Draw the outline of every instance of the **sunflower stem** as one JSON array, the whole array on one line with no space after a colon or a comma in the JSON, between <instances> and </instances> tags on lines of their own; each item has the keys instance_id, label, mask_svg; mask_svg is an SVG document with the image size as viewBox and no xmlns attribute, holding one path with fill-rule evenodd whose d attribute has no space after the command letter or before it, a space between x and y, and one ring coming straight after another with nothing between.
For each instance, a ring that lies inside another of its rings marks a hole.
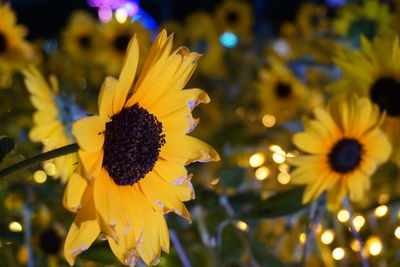
<instances>
[{"instance_id":1,"label":"sunflower stem","mask_svg":"<svg viewBox=\"0 0 400 267\"><path fill-rule=\"evenodd\" d=\"M73 153L78 151L79 147L76 143L68 145L58 148L32 157L15 164L8 167L4 169L0 170L0 178L2 178L18 171L47 160L48 160L61 156Z\"/></svg>"},{"instance_id":2,"label":"sunflower stem","mask_svg":"<svg viewBox=\"0 0 400 267\"><path fill-rule=\"evenodd\" d=\"M183 267L191 267L191 264L180 242L176 233L173 229L171 229L169 230L170 238L171 240L179 257Z\"/></svg>"},{"instance_id":3,"label":"sunflower stem","mask_svg":"<svg viewBox=\"0 0 400 267\"><path fill-rule=\"evenodd\" d=\"M347 196L343 201L342 203L346 210L349 212L350 216L349 223L351 230L352 235L359 244L360 245L359 254L361 262L363 267L368 267L370 266L368 261L364 253L364 244L360 234L356 228L353 221L354 217L354 214L348 199Z\"/></svg>"}]
</instances>

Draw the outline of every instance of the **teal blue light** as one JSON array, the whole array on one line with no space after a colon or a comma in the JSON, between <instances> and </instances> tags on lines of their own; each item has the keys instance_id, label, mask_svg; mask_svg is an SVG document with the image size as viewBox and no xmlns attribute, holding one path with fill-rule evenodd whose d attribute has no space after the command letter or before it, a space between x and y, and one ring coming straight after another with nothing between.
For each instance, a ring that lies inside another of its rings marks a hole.
<instances>
[{"instance_id":1,"label":"teal blue light","mask_svg":"<svg viewBox=\"0 0 400 267\"><path fill-rule=\"evenodd\" d=\"M237 37L234 33L227 31L228 32L224 32L220 37L220 43L224 46L228 48L232 48L236 46L238 42L238 38Z\"/></svg>"}]
</instances>

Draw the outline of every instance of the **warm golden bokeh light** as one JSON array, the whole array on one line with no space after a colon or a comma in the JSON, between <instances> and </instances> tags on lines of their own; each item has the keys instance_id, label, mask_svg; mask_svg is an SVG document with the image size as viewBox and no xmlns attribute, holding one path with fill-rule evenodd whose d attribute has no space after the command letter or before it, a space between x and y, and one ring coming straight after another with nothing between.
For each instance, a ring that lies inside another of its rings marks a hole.
<instances>
[{"instance_id":1,"label":"warm golden bokeh light","mask_svg":"<svg viewBox=\"0 0 400 267\"><path fill-rule=\"evenodd\" d=\"M23 230L22 226L19 222L15 221L14 221L10 223L9 226L9 230L13 232L21 232Z\"/></svg>"},{"instance_id":2,"label":"warm golden bokeh light","mask_svg":"<svg viewBox=\"0 0 400 267\"><path fill-rule=\"evenodd\" d=\"M47 174L42 170L39 170L34 173L33 178L36 183L42 184L42 183L46 182L47 178Z\"/></svg>"},{"instance_id":3,"label":"warm golden bokeh light","mask_svg":"<svg viewBox=\"0 0 400 267\"><path fill-rule=\"evenodd\" d=\"M289 183L290 181L290 175L286 173L280 173L277 178L278 182L281 184L285 185Z\"/></svg>"},{"instance_id":4,"label":"warm golden bokeh light","mask_svg":"<svg viewBox=\"0 0 400 267\"><path fill-rule=\"evenodd\" d=\"M353 224L357 231L361 231L360 230L365 224L365 219L362 215L359 215L355 216L353 220Z\"/></svg>"},{"instance_id":5,"label":"warm golden bokeh light","mask_svg":"<svg viewBox=\"0 0 400 267\"><path fill-rule=\"evenodd\" d=\"M397 239L400 239L400 226L396 228L394 233Z\"/></svg>"},{"instance_id":6,"label":"warm golden bokeh light","mask_svg":"<svg viewBox=\"0 0 400 267\"><path fill-rule=\"evenodd\" d=\"M334 231L333 231L329 229L329 230L324 231L322 235L321 236L321 242L327 245L331 244L333 242L335 234L334 235Z\"/></svg>"},{"instance_id":7,"label":"warm golden bokeh light","mask_svg":"<svg viewBox=\"0 0 400 267\"><path fill-rule=\"evenodd\" d=\"M338 220L343 223L347 222L350 219L350 215L348 211L344 209L343 209L339 211L337 215Z\"/></svg>"},{"instance_id":8,"label":"warm golden bokeh light","mask_svg":"<svg viewBox=\"0 0 400 267\"><path fill-rule=\"evenodd\" d=\"M382 217L386 215L388 211L388 206L384 205L381 205L377 207L374 211L374 215L377 217Z\"/></svg>"},{"instance_id":9,"label":"warm golden bokeh light","mask_svg":"<svg viewBox=\"0 0 400 267\"><path fill-rule=\"evenodd\" d=\"M240 230L244 232L247 232L249 229L249 227L247 223L243 221L237 221L236 223L236 227Z\"/></svg>"},{"instance_id":10,"label":"warm golden bokeh light","mask_svg":"<svg viewBox=\"0 0 400 267\"><path fill-rule=\"evenodd\" d=\"M254 168L261 166L265 161L265 155L259 152L254 154L249 158L249 165Z\"/></svg>"},{"instance_id":11,"label":"warm golden bokeh light","mask_svg":"<svg viewBox=\"0 0 400 267\"><path fill-rule=\"evenodd\" d=\"M283 151L279 151L272 154L274 155L272 157L274 162L279 163L277 164L285 162L286 158L286 153Z\"/></svg>"},{"instance_id":12,"label":"warm golden bokeh light","mask_svg":"<svg viewBox=\"0 0 400 267\"><path fill-rule=\"evenodd\" d=\"M264 117L263 115L262 121L263 125L268 128L270 128L274 126L276 122L276 119L273 115L267 114Z\"/></svg>"},{"instance_id":13,"label":"warm golden bokeh light","mask_svg":"<svg viewBox=\"0 0 400 267\"><path fill-rule=\"evenodd\" d=\"M270 172L270 171L267 167L263 166L261 167L259 167L255 172L256 179L261 180L259 181L264 180L269 176Z\"/></svg>"},{"instance_id":14,"label":"warm golden bokeh light","mask_svg":"<svg viewBox=\"0 0 400 267\"><path fill-rule=\"evenodd\" d=\"M44 169L47 175L50 176L54 176L56 172L56 168L54 163L49 162L44 165Z\"/></svg>"},{"instance_id":15,"label":"warm golden bokeh light","mask_svg":"<svg viewBox=\"0 0 400 267\"><path fill-rule=\"evenodd\" d=\"M369 237L366 243L366 247L369 253L373 256L379 255L381 253L382 249L382 244L381 240L377 237L376 236L372 236L370 237Z\"/></svg>"},{"instance_id":16,"label":"warm golden bokeh light","mask_svg":"<svg viewBox=\"0 0 400 267\"><path fill-rule=\"evenodd\" d=\"M345 250L342 248L340 247L335 248L332 252L332 256L335 260L339 260L338 261L343 259L345 255Z\"/></svg>"},{"instance_id":17,"label":"warm golden bokeh light","mask_svg":"<svg viewBox=\"0 0 400 267\"><path fill-rule=\"evenodd\" d=\"M307 238L306 233L302 232L303 233L300 233L299 237L299 241L302 245L303 244L306 242L306 236Z\"/></svg>"}]
</instances>

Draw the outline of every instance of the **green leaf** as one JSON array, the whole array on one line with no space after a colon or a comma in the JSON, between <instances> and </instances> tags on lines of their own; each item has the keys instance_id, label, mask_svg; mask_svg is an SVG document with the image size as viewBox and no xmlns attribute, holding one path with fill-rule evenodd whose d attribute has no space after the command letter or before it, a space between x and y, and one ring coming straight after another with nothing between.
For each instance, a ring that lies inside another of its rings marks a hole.
<instances>
[{"instance_id":1,"label":"green leaf","mask_svg":"<svg viewBox=\"0 0 400 267\"><path fill-rule=\"evenodd\" d=\"M220 174L216 177L219 177L221 186L227 188L235 188L239 186L244 180L245 176L245 169L241 167L232 167L227 169L226 169L219 173Z\"/></svg>"},{"instance_id":2,"label":"green leaf","mask_svg":"<svg viewBox=\"0 0 400 267\"><path fill-rule=\"evenodd\" d=\"M307 205L302 204L302 197L304 189L303 187L296 187L296 188L277 194L265 200L261 200L258 195L253 194L245 194L234 196L231 200L232 205L236 208L237 212L237 217L245 219L254 219L275 218L289 215L304 209Z\"/></svg>"},{"instance_id":3,"label":"green leaf","mask_svg":"<svg viewBox=\"0 0 400 267\"><path fill-rule=\"evenodd\" d=\"M106 242L100 242L102 243L97 243L92 245L89 249L80 254L79 258L93 261L100 262L104 264L114 264L118 262L117 258L115 257Z\"/></svg>"}]
</instances>

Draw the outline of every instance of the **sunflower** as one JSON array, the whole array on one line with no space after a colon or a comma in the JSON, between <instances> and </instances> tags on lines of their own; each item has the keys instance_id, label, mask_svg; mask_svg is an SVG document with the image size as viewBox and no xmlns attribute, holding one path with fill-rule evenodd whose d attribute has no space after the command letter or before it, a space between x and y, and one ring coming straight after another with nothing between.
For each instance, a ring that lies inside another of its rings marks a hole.
<instances>
[{"instance_id":1,"label":"sunflower","mask_svg":"<svg viewBox=\"0 0 400 267\"><path fill-rule=\"evenodd\" d=\"M251 28L253 25L253 11L251 5L250 5L244 1L236 0L227 0L220 4L217 8L215 12L215 18L218 26L221 32L230 31L238 35L240 42L247 43L251 41Z\"/></svg>"},{"instance_id":2,"label":"sunflower","mask_svg":"<svg viewBox=\"0 0 400 267\"><path fill-rule=\"evenodd\" d=\"M305 95L307 90L305 86L283 63L276 60L271 60L271 63L268 68L261 69L260 74L260 80L256 85L258 89L261 103L263 107L263 111L268 114L271 114L276 117L278 124L294 118L303 106L303 100L305 100Z\"/></svg>"},{"instance_id":3,"label":"sunflower","mask_svg":"<svg viewBox=\"0 0 400 267\"><path fill-rule=\"evenodd\" d=\"M70 18L67 26L62 35L62 43L65 50L75 61L84 62L90 62L93 58L99 45L98 31L97 29L96 20L88 13L84 11L77 11L72 14Z\"/></svg>"},{"instance_id":4,"label":"sunflower","mask_svg":"<svg viewBox=\"0 0 400 267\"><path fill-rule=\"evenodd\" d=\"M58 93L58 83L55 76L50 76L50 85L47 82L36 68L31 67L23 71L25 78L25 83L28 90L31 95L30 98L32 104L36 110L33 116L33 121L34 125L29 134L29 138L35 142L42 142L44 151L52 150L72 143L73 139L71 133L71 129L72 121L81 117L83 113L73 102L63 98ZM78 161L76 154L71 154L64 157L59 157L49 162L45 162L45 166L50 163L55 164L55 170L50 172L54 173L54 177L60 177L63 182L66 182L73 172Z\"/></svg>"},{"instance_id":5,"label":"sunflower","mask_svg":"<svg viewBox=\"0 0 400 267\"><path fill-rule=\"evenodd\" d=\"M296 19L299 29L302 34L302 36L307 38L315 36L322 33L326 32L328 29L327 9L325 6L312 3L305 3L300 6Z\"/></svg>"},{"instance_id":6,"label":"sunflower","mask_svg":"<svg viewBox=\"0 0 400 267\"><path fill-rule=\"evenodd\" d=\"M13 70L21 69L27 61L29 61L33 56L31 47L28 43L24 38L27 33L26 27L16 24L16 17L9 4L4 4L0 3L0 71L5 73L15 71Z\"/></svg>"},{"instance_id":7,"label":"sunflower","mask_svg":"<svg viewBox=\"0 0 400 267\"><path fill-rule=\"evenodd\" d=\"M338 16L333 22L333 29L336 33L353 41L358 41L360 35L364 35L370 40L378 35L387 34L392 32L391 25L392 19L392 15L390 14L388 5L377 0L365 0L362 5L348 4L339 9Z\"/></svg>"},{"instance_id":8,"label":"sunflower","mask_svg":"<svg viewBox=\"0 0 400 267\"><path fill-rule=\"evenodd\" d=\"M73 133L80 147L78 154L84 171L74 173L67 186L64 197L64 205L69 209L78 213L67 236L64 250L67 261L72 264L78 254L89 247L99 235L100 231L106 233L111 249L122 263L133 266L140 255L146 264L158 263L161 251L169 252L169 240L168 231L163 214L174 212L190 221L190 215L182 202L194 199L194 192L185 165L195 161L210 161L219 160L218 154L208 145L197 139L186 135L196 126L197 122L191 115L192 110L198 103L208 103L209 99L206 93L199 89L182 89L188 81L196 66L201 55L190 51L185 47L181 47L171 53L173 44L172 36L167 37L166 31L162 31L154 42L140 74L131 92L137 66L139 51L136 35L130 40L124 65L118 80L111 77L106 78L99 95L99 114L81 119L73 124Z\"/></svg>"},{"instance_id":9,"label":"sunflower","mask_svg":"<svg viewBox=\"0 0 400 267\"><path fill-rule=\"evenodd\" d=\"M398 165L400 165L400 110L398 102L400 98L400 54L399 39L396 35L394 38L378 37L371 42L365 38L361 38L361 51L355 51L344 49L338 54L334 60L336 64L340 69L343 75L343 79L329 86L328 90L332 92L355 93L359 95L368 97L379 106L380 110L386 112L387 116L382 126L382 128L388 136L393 148L392 160Z\"/></svg>"},{"instance_id":10,"label":"sunflower","mask_svg":"<svg viewBox=\"0 0 400 267\"><path fill-rule=\"evenodd\" d=\"M219 37L217 32L215 29L215 25L210 15L204 12L197 12L192 14L187 18L186 23L186 32L188 35L188 41L190 45L190 49L198 51L203 54L202 60L199 64L199 68L201 72L208 75L217 76L223 76L226 71L223 64L223 50L221 45L219 42Z\"/></svg>"},{"instance_id":11,"label":"sunflower","mask_svg":"<svg viewBox=\"0 0 400 267\"><path fill-rule=\"evenodd\" d=\"M315 108L314 113L315 119L305 120L304 125L305 131L293 135L293 142L301 150L311 154L290 158L289 162L298 167L290 173L292 184L305 184L306 188L303 195L303 203L307 203L316 199L323 191L327 191L327 203L330 210L336 210L348 191L352 201L361 201L365 191L371 186L369 178L375 171L378 165L384 163L390 155L391 146L385 134L378 128L381 118L379 107L371 102L367 97L358 98L353 95L349 97L338 97L331 99L327 106Z\"/></svg>"},{"instance_id":12,"label":"sunflower","mask_svg":"<svg viewBox=\"0 0 400 267\"><path fill-rule=\"evenodd\" d=\"M104 46L99 50L102 51L98 54L100 62L104 65L108 74L115 75L120 71L122 66L121 63L124 58L126 49L132 35L137 34L141 49L140 52L140 58L146 58L151 37L149 32L144 28L140 22L131 22L129 19L125 22L121 24L114 18L108 23L101 26L101 35ZM138 64L141 65L142 61Z\"/></svg>"}]
</instances>

